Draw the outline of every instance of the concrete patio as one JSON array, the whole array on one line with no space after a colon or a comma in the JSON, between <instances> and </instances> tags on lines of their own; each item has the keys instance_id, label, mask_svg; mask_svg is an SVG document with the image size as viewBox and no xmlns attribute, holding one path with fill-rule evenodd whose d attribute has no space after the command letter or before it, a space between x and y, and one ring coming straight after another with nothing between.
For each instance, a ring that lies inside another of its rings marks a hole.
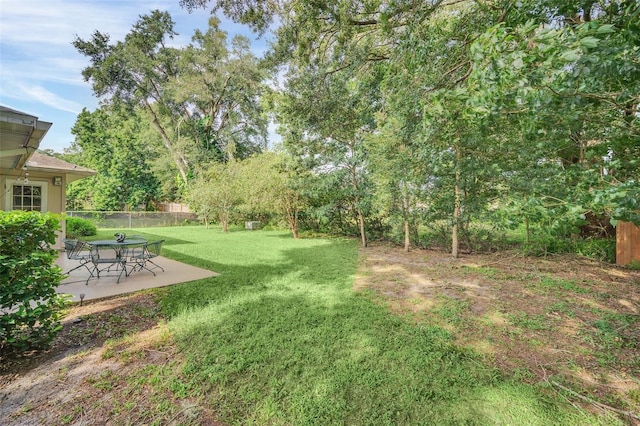
<instances>
[{"instance_id":1,"label":"concrete patio","mask_svg":"<svg viewBox=\"0 0 640 426\"><path fill-rule=\"evenodd\" d=\"M80 294L84 294L84 301L108 297L137 291L145 289L156 288L216 276L220 274L209 270L195 267L160 256L153 261L163 268L164 272L159 269L155 269L155 276L150 272L145 270L132 272L127 278L123 275L117 284L117 276L113 276L113 272L99 278L93 277L89 280L88 285L85 284L89 275L87 268L82 267L71 272L56 290L58 293L71 295L72 302L81 302ZM79 265L79 261L67 259L65 252L61 252L55 263L61 267L65 273L71 269ZM91 262L87 266L92 267Z\"/></svg>"}]
</instances>

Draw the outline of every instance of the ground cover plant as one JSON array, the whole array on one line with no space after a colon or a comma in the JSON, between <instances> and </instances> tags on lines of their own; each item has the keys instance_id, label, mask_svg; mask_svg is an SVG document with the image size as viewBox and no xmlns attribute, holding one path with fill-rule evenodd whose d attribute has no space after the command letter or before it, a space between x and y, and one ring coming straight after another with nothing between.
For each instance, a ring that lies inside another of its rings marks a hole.
<instances>
[{"instance_id":1,"label":"ground cover plant","mask_svg":"<svg viewBox=\"0 0 640 426\"><path fill-rule=\"evenodd\" d=\"M345 239L292 239L287 232L207 229L200 227L130 230L151 239L164 238L163 255L222 273L217 277L81 306L70 309L56 350L31 359L18 360L2 373L2 424L26 424L44 419L57 423L106 422L113 424L507 424L628 424L637 421L639 403L638 323L640 273L574 257L524 258L519 254L469 255L457 260L440 251L415 250L405 254L400 247L380 245L358 250L356 241ZM21 405L9 404L20 390L18 377L39 373L51 379L35 381L39 388L59 389L39 402L25 397ZM96 238L108 237L118 230L100 230Z\"/></svg>"}]
</instances>

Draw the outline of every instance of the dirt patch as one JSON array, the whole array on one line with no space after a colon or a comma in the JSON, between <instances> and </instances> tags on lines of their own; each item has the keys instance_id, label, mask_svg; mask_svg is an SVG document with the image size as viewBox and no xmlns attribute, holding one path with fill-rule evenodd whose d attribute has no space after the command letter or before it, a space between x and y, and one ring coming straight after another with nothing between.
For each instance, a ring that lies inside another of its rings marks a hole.
<instances>
[{"instance_id":1,"label":"dirt patch","mask_svg":"<svg viewBox=\"0 0 640 426\"><path fill-rule=\"evenodd\" d=\"M581 409L612 411L630 424L638 424L640 407L640 272L571 256L524 258L516 253L493 255L467 255L455 260L446 253L424 250L406 252L395 246L378 244L362 250L355 286L358 291L367 291L390 310L415 322L427 322L448 329L458 344L470 347L506 374L538 386L551 394L554 399L565 398ZM72 307L66 315L63 329L51 350L11 360L2 360L0 372L0 425L63 424L154 424L213 425L220 424L215 412L205 405L181 375L183 360L171 337L152 293L140 293Z\"/></svg>"},{"instance_id":2,"label":"dirt patch","mask_svg":"<svg viewBox=\"0 0 640 426\"><path fill-rule=\"evenodd\" d=\"M172 341L154 297L146 292L84 304L70 308L63 322L63 329L58 335L52 348L45 352L28 354L18 359L3 359L0 371L0 425L66 424L74 425L121 424L167 424L172 421L182 424L219 424L214 416L199 407L198 401L177 397L175 393L162 386L151 385L152 380L158 380L167 375L178 374L182 361Z\"/></svg>"},{"instance_id":3,"label":"dirt patch","mask_svg":"<svg viewBox=\"0 0 640 426\"><path fill-rule=\"evenodd\" d=\"M356 281L356 289L372 290L381 302L397 314L409 316L413 321L435 323L450 331L458 344L472 348L505 373L563 395L589 409L610 410L633 424L638 424L640 413L640 272L573 256L555 256L543 258L524 257L516 253L502 253L495 255L466 255L454 260L448 253L426 250L414 250L406 253L400 248L388 245L375 245L361 251L361 266Z\"/></svg>"}]
</instances>

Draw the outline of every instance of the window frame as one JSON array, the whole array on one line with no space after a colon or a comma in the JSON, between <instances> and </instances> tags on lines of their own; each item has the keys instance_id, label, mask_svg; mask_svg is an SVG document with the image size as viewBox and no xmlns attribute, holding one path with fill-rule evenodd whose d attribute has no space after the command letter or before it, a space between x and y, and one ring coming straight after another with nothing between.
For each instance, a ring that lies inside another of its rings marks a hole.
<instances>
[{"instance_id":1,"label":"window frame","mask_svg":"<svg viewBox=\"0 0 640 426\"><path fill-rule=\"evenodd\" d=\"M48 181L37 179L29 179L29 181L26 185L21 179L11 181L7 180L7 185L8 189L6 192L5 205L9 211L18 210L23 210L21 209L16 209L14 205L14 187L17 186L39 187L40 189L41 206L39 211L43 213L47 212L48 194Z\"/></svg>"}]
</instances>

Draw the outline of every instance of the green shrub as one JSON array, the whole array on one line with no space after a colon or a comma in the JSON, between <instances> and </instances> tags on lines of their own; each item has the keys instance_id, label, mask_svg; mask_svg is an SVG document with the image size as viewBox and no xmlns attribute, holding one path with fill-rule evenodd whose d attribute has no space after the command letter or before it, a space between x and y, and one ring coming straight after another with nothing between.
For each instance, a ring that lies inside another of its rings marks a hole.
<instances>
[{"instance_id":1,"label":"green shrub","mask_svg":"<svg viewBox=\"0 0 640 426\"><path fill-rule=\"evenodd\" d=\"M595 238L577 239L554 237L549 237L545 238L534 238L529 245L523 243L522 248L525 255L542 256L553 253L573 253L603 262L615 263L616 257L616 238Z\"/></svg>"},{"instance_id":2,"label":"green shrub","mask_svg":"<svg viewBox=\"0 0 640 426\"><path fill-rule=\"evenodd\" d=\"M615 263L616 259L616 238L589 238L582 240L577 240L575 243L575 253L580 254L580 255L604 262Z\"/></svg>"},{"instance_id":3,"label":"green shrub","mask_svg":"<svg viewBox=\"0 0 640 426\"><path fill-rule=\"evenodd\" d=\"M97 231L96 225L92 222L86 219L75 217L66 217L66 237L72 239L76 239L82 236L91 236L96 235Z\"/></svg>"},{"instance_id":4,"label":"green shrub","mask_svg":"<svg viewBox=\"0 0 640 426\"><path fill-rule=\"evenodd\" d=\"M64 277L60 268L53 264L58 252L50 247L55 242L56 232L59 228L59 216L34 212L13 211L0 213L0 354L45 348L52 342L61 327L59 321L61 315L60 311L64 306L64 298L54 291Z\"/></svg>"}]
</instances>

